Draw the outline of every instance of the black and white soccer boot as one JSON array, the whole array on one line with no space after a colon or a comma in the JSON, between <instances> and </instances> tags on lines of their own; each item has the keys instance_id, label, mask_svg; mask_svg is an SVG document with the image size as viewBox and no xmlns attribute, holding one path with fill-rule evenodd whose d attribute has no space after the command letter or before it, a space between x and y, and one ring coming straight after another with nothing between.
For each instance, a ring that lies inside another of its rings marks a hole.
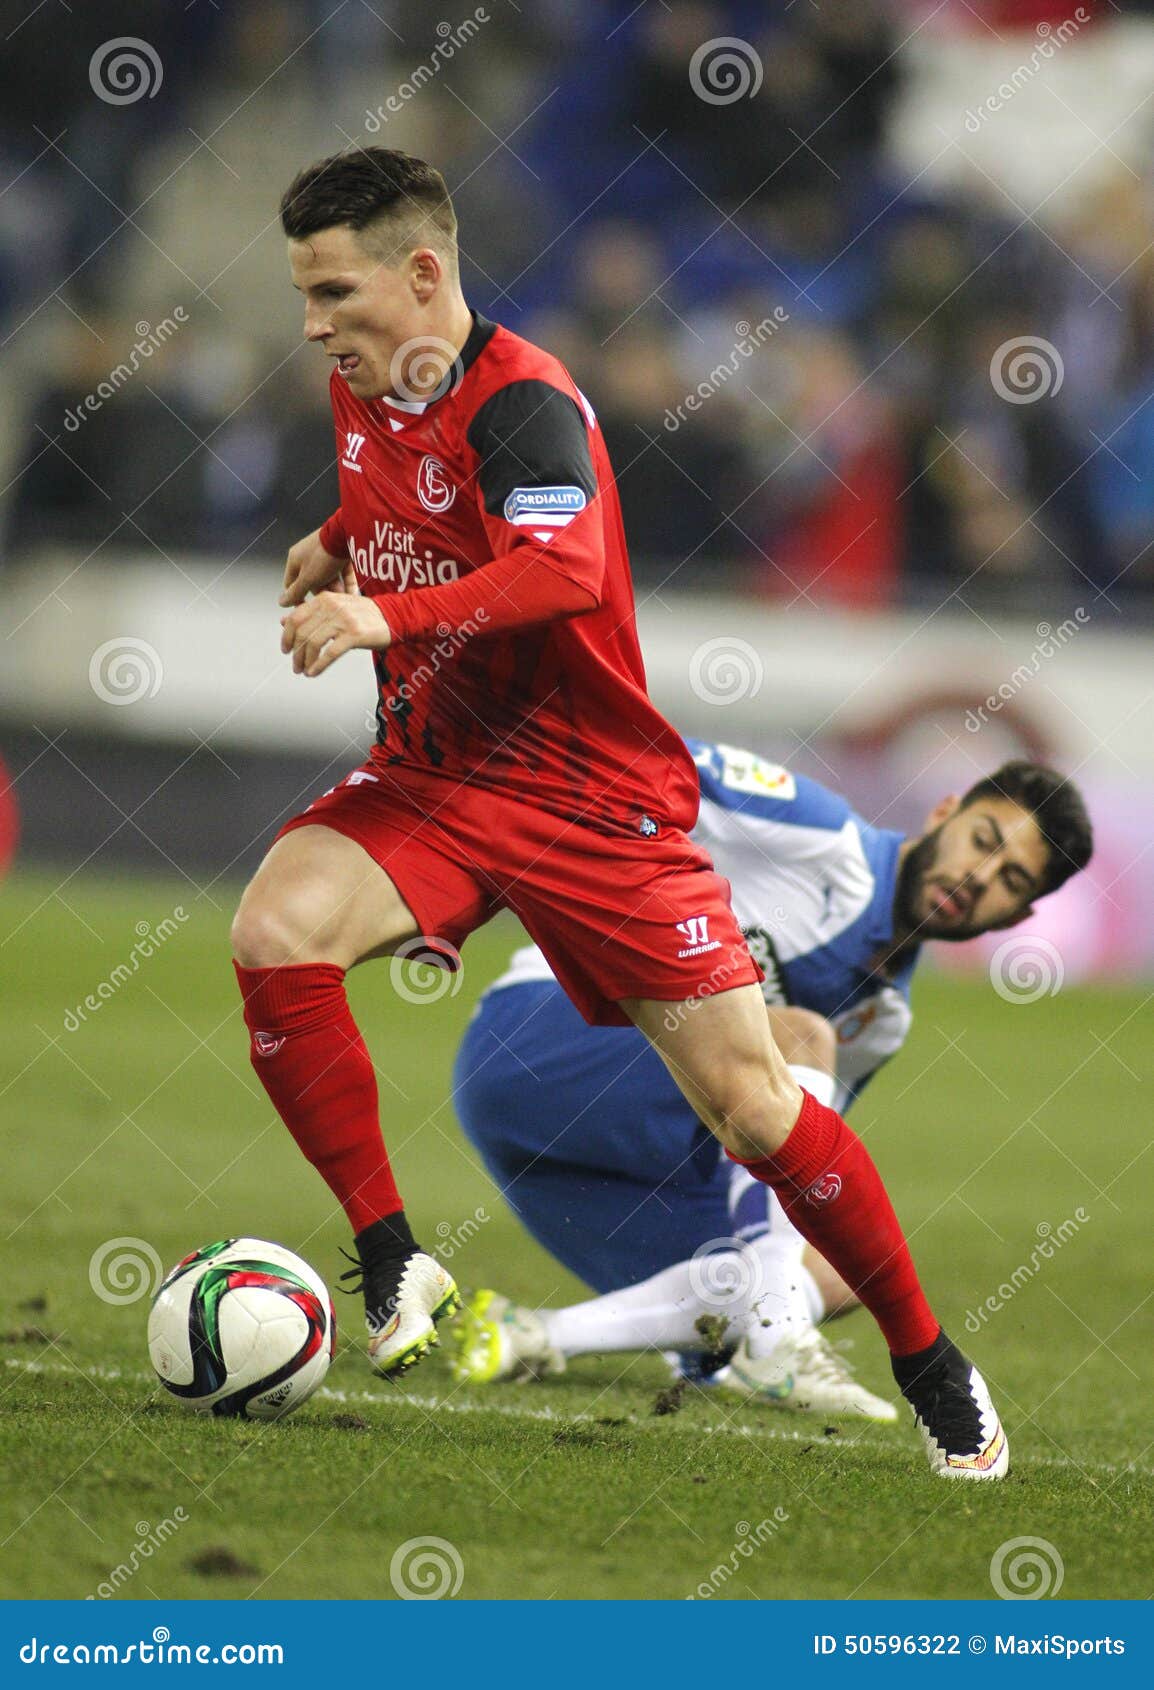
<instances>
[{"instance_id":1,"label":"black and white soccer boot","mask_svg":"<svg viewBox=\"0 0 1154 1690\"><path fill-rule=\"evenodd\" d=\"M915 1415L915 1422L922 1435L932 1472L942 1478L986 1481L1003 1479L1009 1471L1010 1459L1007 1438L982 1376L942 1331L932 1346L912 1356L891 1358L894 1378Z\"/></svg>"},{"instance_id":2,"label":"black and white soccer boot","mask_svg":"<svg viewBox=\"0 0 1154 1690\"><path fill-rule=\"evenodd\" d=\"M409 1369L439 1343L436 1325L460 1307L459 1291L453 1277L437 1260L418 1248L402 1217L390 1217L356 1236L357 1256L348 1257L356 1266L340 1278L358 1282L347 1289L363 1293L369 1334L368 1354L373 1370L382 1375L396 1375Z\"/></svg>"}]
</instances>

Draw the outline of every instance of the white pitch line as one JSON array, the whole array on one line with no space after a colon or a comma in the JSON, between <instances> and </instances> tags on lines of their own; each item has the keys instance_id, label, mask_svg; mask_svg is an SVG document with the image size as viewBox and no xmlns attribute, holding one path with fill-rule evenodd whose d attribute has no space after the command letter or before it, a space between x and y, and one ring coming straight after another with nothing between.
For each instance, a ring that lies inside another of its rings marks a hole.
<instances>
[{"instance_id":1,"label":"white pitch line","mask_svg":"<svg viewBox=\"0 0 1154 1690\"><path fill-rule=\"evenodd\" d=\"M342 1405L417 1409L424 1413L463 1415L498 1415L513 1419L561 1424L603 1424L609 1416L600 1417L581 1411L560 1411L550 1405L534 1408L506 1402L483 1403L445 1400L432 1395L420 1395L385 1386L382 1391L359 1390L352 1391L322 1386L308 1399ZM870 1453L894 1453L893 1443L869 1442L865 1431L854 1424L852 1438L825 1439L816 1429L812 1430L806 1431L783 1427L755 1427L725 1423L686 1423L686 1430L694 1434L809 1444L830 1449L861 1448ZM95 1364L87 1368L15 1358L4 1358L6 1369L27 1374L67 1377L78 1375L97 1381L161 1388L159 1380L150 1373ZM1130 1473L1143 1478L1154 1477L1154 1468L1128 1463L1121 1464L1030 1454L1014 1457L1015 1467L1025 1466L1117 1475ZM652 1429L655 1419L625 1416L623 1422L632 1432Z\"/></svg>"}]
</instances>

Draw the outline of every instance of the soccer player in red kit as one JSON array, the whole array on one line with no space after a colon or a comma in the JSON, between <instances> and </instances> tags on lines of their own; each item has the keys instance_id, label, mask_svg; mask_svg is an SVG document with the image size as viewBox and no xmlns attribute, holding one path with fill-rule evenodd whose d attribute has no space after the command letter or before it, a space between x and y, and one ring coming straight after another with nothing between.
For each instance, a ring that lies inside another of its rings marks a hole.
<instances>
[{"instance_id":1,"label":"soccer player in red kit","mask_svg":"<svg viewBox=\"0 0 1154 1690\"><path fill-rule=\"evenodd\" d=\"M465 937L503 907L518 915L587 1021L637 1025L651 1040L696 1112L732 1156L776 1191L792 1220L874 1313L938 1474L973 1479L1000 1478L1009 1466L1005 1437L982 1378L943 1333L922 1293L901 1229L872 1160L842 1118L798 1087L774 1046L756 969L730 908L727 886L687 835L699 806L696 770L686 748L647 697L618 494L595 412L556 358L468 309L459 284L454 208L439 172L404 153L374 148L339 154L301 172L281 201L292 276L305 302L305 335L331 358L341 505L324 526L291 548L285 574L282 646L297 673L316 677L351 648L371 650L378 684L378 737L369 760L282 829L243 898L232 933L254 1068L301 1150L325 1178L353 1228L375 1369L394 1373L424 1354L457 1296L450 1274L413 1239L382 1143L374 1069L345 997L344 973L360 961L416 951L454 968Z\"/></svg>"}]
</instances>

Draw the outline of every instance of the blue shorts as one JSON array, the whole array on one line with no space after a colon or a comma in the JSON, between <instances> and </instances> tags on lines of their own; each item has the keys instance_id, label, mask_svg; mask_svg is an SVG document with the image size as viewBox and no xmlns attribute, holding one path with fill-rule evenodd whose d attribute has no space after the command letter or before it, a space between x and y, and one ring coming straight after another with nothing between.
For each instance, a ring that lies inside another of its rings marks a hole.
<instances>
[{"instance_id":1,"label":"blue shorts","mask_svg":"<svg viewBox=\"0 0 1154 1690\"><path fill-rule=\"evenodd\" d=\"M556 982L519 983L490 991L481 1001L458 1051L453 1078L455 1105L466 1134L479 1151L492 1178L530 1233L557 1259L600 1294L634 1283L691 1256L702 1244L732 1234L728 1205L730 1165L712 1134L699 1123L650 1043L636 1029L587 1025Z\"/></svg>"}]
</instances>

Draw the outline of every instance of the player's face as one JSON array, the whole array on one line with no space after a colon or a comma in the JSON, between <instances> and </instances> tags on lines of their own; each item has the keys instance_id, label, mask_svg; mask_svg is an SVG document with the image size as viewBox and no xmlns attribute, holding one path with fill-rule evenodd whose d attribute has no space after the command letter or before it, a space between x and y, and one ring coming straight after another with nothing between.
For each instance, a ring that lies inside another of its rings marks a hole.
<instances>
[{"instance_id":1,"label":"player's face","mask_svg":"<svg viewBox=\"0 0 1154 1690\"><path fill-rule=\"evenodd\" d=\"M395 384L391 370L397 349L422 334L422 303L428 299L427 280L414 270L412 253L402 268L390 268L363 247L355 231L341 224L288 244L292 281L305 298L305 338L321 345L354 395L363 400L390 394Z\"/></svg>"},{"instance_id":2,"label":"player's face","mask_svg":"<svg viewBox=\"0 0 1154 1690\"><path fill-rule=\"evenodd\" d=\"M1008 799L993 796L959 809L956 798L944 801L930 818L930 830L911 847L902 865L899 887L900 915L916 937L924 939L965 940L991 930L1012 926L1032 913L1032 901L1043 885L1049 849L1032 814Z\"/></svg>"}]
</instances>

